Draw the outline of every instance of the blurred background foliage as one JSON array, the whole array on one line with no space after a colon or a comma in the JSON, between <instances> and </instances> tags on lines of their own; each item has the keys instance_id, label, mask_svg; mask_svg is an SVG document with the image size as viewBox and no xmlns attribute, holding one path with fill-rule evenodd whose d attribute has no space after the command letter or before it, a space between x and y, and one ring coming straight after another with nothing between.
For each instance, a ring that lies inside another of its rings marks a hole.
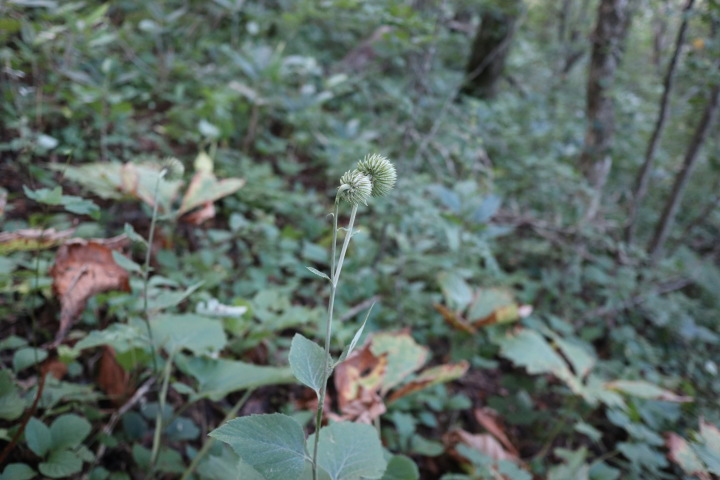
<instances>
[{"instance_id":1,"label":"blurred background foliage","mask_svg":"<svg viewBox=\"0 0 720 480\"><path fill-rule=\"evenodd\" d=\"M718 375L720 292L720 134L711 114L707 136L698 143L697 128L717 100L720 8L715 0L515 0L337 0L89 1L9 0L0 5L0 242L0 447L11 445L2 478L138 478L149 468L157 478L235 478L236 457L205 437L237 403L242 414L283 410L308 423L312 409L301 387L288 385L287 350L294 331L318 332L328 289L304 268L328 269L332 203L339 176L366 152L381 152L396 163L400 180L392 197L363 211L338 298L337 346L349 343L370 302L377 301L366 332L408 330L416 343L429 347L428 366L465 361L471 366L463 377L393 401L377 422L387 449L413 458L423 479L631 479L710 478L720 474L720 379ZM45 236L31 245L18 231L72 230L72 238L108 238L125 233L134 244L124 246L130 293L101 293L92 297L58 345L58 292L52 289L56 241ZM593 125L586 106L602 7L626 9L627 27L614 52L616 68L601 85L614 108L610 163L600 186L581 164ZM171 155L185 164L183 195L168 195L152 249L155 340L146 338L142 321L142 263L153 203L150 186L127 188L127 162L137 166L140 179L156 178L158 161ZM687 27L674 72L665 125L650 171L648 192L632 218L635 182L657 119L667 71L683 21ZM660 254L650 249L688 150L700 151ZM473 48L492 37L505 43L480 57L504 56L490 88L470 90ZM154 421L160 408L166 419L159 458L150 460ZM56 425L65 421L70 437L39 445L32 439ZM152 362L158 362L171 386L165 399ZM171 333L194 326L205 333L199 339ZM485 39L492 17L505 31ZM213 303L241 310L202 309ZM632 242L624 235L630 221L635 232Z\"/></svg>"}]
</instances>

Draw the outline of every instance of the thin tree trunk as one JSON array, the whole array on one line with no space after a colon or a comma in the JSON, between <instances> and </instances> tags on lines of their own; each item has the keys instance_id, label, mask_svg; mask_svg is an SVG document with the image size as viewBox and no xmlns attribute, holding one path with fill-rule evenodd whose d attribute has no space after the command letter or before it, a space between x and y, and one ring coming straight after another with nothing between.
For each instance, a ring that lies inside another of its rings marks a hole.
<instances>
[{"instance_id":1,"label":"thin tree trunk","mask_svg":"<svg viewBox=\"0 0 720 480\"><path fill-rule=\"evenodd\" d=\"M626 240L629 244L634 241L637 211L647 191L648 181L657 148L659 144L669 113L670 96L674 83L675 71L677 67L679 55L685 42L687 34L688 19L695 0L688 0L683 11L683 19L678 32L674 50L664 78L660 108L653 133L647 147L643 163L636 179L626 230Z\"/></svg>"},{"instance_id":2,"label":"thin tree trunk","mask_svg":"<svg viewBox=\"0 0 720 480\"><path fill-rule=\"evenodd\" d=\"M581 159L581 167L589 182L599 194L607 179L611 164L610 154L615 128L613 103L611 92L630 20L630 7L632 0L601 0L598 9L596 25L592 37L592 55L589 70L587 90L587 126L584 149Z\"/></svg>"},{"instance_id":3,"label":"thin tree trunk","mask_svg":"<svg viewBox=\"0 0 720 480\"><path fill-rule=\"evenodd\" d=\"M471 54L466 67L466 78L460 93L481 98L490 98L494 96L505 65L512 41L523 6L522 0L511 0L501 7L488 7L483 11L477 33L473 42Z\"/></svg>"},{"instance_id":4,"label":"thin tree trunk","mask_svg":"<svg viewBox=\"0 0 720 480\"><path fill-rule=\"evenodd\" d=\"M652 23L653 35L653 63L660 73L662 54L666 44L667 38L668 23L666 14L670 9L669 0L664 0L662 4L659 8L660 12L655 12ZM690 9L686 6L686 12Z\"/></svg>"},{"instance_id":5,"label":"thin tree trunk","mask_svg":"<svg viewBox=\"0 0 720 480\"><path fill-rule=\"evenodd\" d=\"M686 186L698 158L701 148L716 117L720 100L720 85L715 85L711 90L707 105L689 146L682 166L676 177L672 192L666 204L651 241L648 246L648 251L652 262L656 262L662 254L663 249L683 197Z\"/></svg>"}]
</instances>

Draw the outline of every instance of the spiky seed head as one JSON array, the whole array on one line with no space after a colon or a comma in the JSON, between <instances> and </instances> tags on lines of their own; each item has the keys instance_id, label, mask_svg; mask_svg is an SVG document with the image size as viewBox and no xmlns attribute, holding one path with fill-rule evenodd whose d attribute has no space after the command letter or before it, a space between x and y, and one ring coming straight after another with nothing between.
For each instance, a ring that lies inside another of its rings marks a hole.
<instances>
[{"instance_id":1,"label":"spiky seed head","mask_svg":"<svg viewBox=\"0 0 720 480\"><path fill-rule=\"evenodd\" d=\"M161 166L161 175L167 180L177 180L182 178L184 174L184 166L181 161L176 158L172 157L167 157L162 161Z\"/></svg>"},{"instance_id":2,"label":"spiky seed head","mask_svg":"<svg viewBox=\"0 0 720 480\"><path fill-rule=\"evenodd\" d=\"M367 202L371 196L372 190L372 185L369 178L357 170L353 170L345 173L340 180L340 186L338 189L338 195L339 199L344 200L354 206L358 205L361 203L367 205Z\"/></svg>"},{"instance_id":3,"label":"spiky seed head","mask_svg":"<svg viewBox=\"0 0 720 480\"><path fill-rule=\"evenodd\" d=\"M359 161L357 169L369 178L372 184L372 196L378 197L387 195L393 188L396 182L397 176L396 170L393 164L385 157L379 154L372 154L366 156L363 160Z\"/></svg>"}]
</instances>

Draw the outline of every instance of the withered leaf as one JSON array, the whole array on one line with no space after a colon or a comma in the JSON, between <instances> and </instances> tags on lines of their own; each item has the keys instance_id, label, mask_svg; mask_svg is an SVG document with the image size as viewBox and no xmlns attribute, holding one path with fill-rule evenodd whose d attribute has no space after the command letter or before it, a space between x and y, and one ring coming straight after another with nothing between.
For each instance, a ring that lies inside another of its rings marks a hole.
<instances>
[{"instance_id":1,"label":"withered leaf","mask_svg":"<svg viewBox=\"0 0 720 480\"><path fill-rule=\"evenodd\" d=\"M58 345L62 340L76 318L84 309L89 298L96 294L114 290L119 291L130 292L129 274L114 261L111 249L106 246L90 240L90 242L77 242L64 245L58 249L54 263L49 272L53 280L53 290L61 302L60 327L53 344Z\"/></svg>"},{"instance_id":2,"label":"withered leaf","mask_svg":"<svg viewBox=\"0 0 720 480\"><path fill-rule=\"evenodd\" d=\"M4 255L16 251L21 251L51 248L63 243L74 234L75 228L67 230L57 231L54 229L24 229L11 232L0 232L0 255Z\"/></svg>"},{"instance_id":3,"label":"withered leaf","mask_svg":"<svg viewBox=\"0 0 720 480\"><path fill-rule=\"evenodd\" d=\"M99 362L97 377L97 382L100 388L115 404L120 405L127 399L132 392L132 386L128 372L124 370L117 360L115 352L113 348L108 346L104 346L102 355Z\"/></svg>"},{"instance_id":4,"label":"withered leaf","mask_svg":"<svg viewBox=\"0 0 720 480\"><path fill-rule=\"evenodd\" d=\"M451 381L461 377L466 373L469 367L469 363L464 360L455 364L445 364L430 368L422 372L413 380L403 385L392 393L389 398L387 404L391 403L409 394L416 392L434 385Z\"/></svg>"}]
</instances>

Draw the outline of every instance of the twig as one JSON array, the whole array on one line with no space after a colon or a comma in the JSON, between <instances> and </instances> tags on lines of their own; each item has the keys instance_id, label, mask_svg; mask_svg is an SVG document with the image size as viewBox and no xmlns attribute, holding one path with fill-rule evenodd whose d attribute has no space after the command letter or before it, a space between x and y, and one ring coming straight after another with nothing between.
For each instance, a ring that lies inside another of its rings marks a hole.
<instances>
[{"instance_id":1,"label":"twig","mask_svg":"<svg viewBox=\"0 0 720 480\"><path fill-rule=\"evenodd\" d=\"M144 384L140 386L130 399L129 399L116 411L112 415L108 422L102 430L102 433L106 435L111 435L116 425L122 416L135 406L134 405L140 401L152 386L156 380L156 376L151 376ZM99 461L104 454L107 448L105 444L101 443L96 452L93 467L98 464ZM93 468L91 467L86 475L83 476L83 480L87 480Z\"/></svg>"}]
</instances>

